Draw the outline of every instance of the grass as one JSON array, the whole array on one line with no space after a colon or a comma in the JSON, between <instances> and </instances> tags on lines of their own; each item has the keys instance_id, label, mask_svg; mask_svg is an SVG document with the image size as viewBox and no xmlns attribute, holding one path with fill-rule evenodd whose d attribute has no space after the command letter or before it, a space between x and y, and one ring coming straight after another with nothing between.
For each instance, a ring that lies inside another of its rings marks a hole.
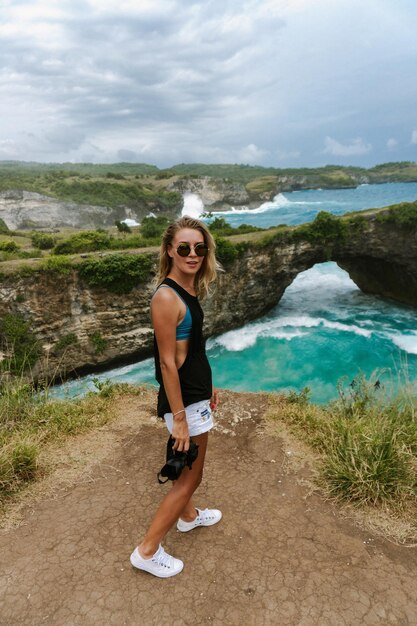
<instances>
[{"instance_id":1,"label":"grass","mask_svg":"<svg viewBox=\"0 0 417 626\"><path fill-rule=\"evenodd\" d=\"M328 497L374 517L388 512L390 520L396 519L404 541L417 540L417 397L406 386L395 396L376 384L376 379L359 376L349 385L341 382L339 386L339 399L325 406L310 404L308 388L299 393L271 394L267 420L279 434L288 432L312 451L316 466L316 483ZM0 505L4 505L26 486L48 473L49 468L44 459L44 452L50 444L63 446L75 435L96 429L110 421L114 415L114 402L120 403L128 394L141 393L141 389L125 385L115 385L108 381L94 381L98 391L76 400L58 400L48 398L48 390L37 389L25 379L3 376L0 388ZM391 521L384 533L392 536L399 535Z\"/></svg>"},{"instance_id":2,"label":"grass","mask_svg":"<svg viewBox=\"0 0 417 626\"><path fill-rule=\"evenodd\" d=\"M299 394L272 396L268 419L287 428L292 435L306 443L317 456L317 469L316 482L327 496L340 502L359 508L388 510L395 515L405 516L410 522L411 534L417 538L417 526L415 522L417 510L417 395L411 386L405 386L394 395L388 385L384 389L375 377L368 380L363 376L359 376L349 385L339 383L339 399L323 407L308 402L308 389Z\"/></svg>"},{"instance_id":3,"label":"grass","mask_svg":"<svg viewBox=\"0 0 417 626\"><path fill-rule=\"evenodd\" d=\"M63 442L69 437L102 426L112 417L109 400L124 392L126 386L100 382L97 386L98 392L89 394L82 399L74 400L49 399L48 390L36 389L33 384L22 378L11 379L6 377L1 381L0 392L0 504L4 504L13 495L35 479L43 476L46 470L41 461L43 451L49 443Z\"/></svg>"}]
</instances>

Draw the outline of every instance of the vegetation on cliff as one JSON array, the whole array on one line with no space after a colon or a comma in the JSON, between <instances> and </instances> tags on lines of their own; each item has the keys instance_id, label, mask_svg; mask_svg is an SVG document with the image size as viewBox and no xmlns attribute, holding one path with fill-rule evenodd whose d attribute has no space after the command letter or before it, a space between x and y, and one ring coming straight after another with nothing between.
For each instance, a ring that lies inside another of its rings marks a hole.
<instances>
[{"instance_id":1,"label":"vegetation on cliff","mask_svg":"<svg viewBox=\"0 0 417 626\"><path fill-rule=\"evenodd\" d=\"M100 388L97 394L92 394L80 400L62 401L49 399L47 390L37 389L25 379L17 378L12 380L3 377L0 381L0 506L14 493L36 478L40 477L45 470L41 462L42 453L46 445L55 441L63 441L66 437L101 426L110 419L108 398L120 392L123 387L98 384Z\"/></svg>"},{"instance_id":2,"label":"vegetation on cliff","mask_svg":"<svg viewBox=\"0 0 417 626\"><path fill-rule=\"evenodd\" d=\"M226 164L182 164L163 170L151 165L122 163L108 165L98 164L46 164L5 161L0 161L0 192L17 190L36 192L62 200L85 204L120 208L120 220L127 206L138 215L145 216L150 212L166 214L172 216L178 213L182 205L182 195L175 188L176 183L204 177L220 180L226 184L239 184L243 186L251 199L256 201L266 197L272 197L276 192L312 188L339 188L354 187L364 182L372 183L417 181L417 164L413 162L402 162L381 164L369 169L332 165L316 168L281 168Z\"/></svg>"},{"instance_id":3,"label":"vegetation on cliff","mask_svg":"<svg viewBox=\"0 0 417 626\"><path fill-rule=\"evenodd\" d=\"M378 214L376 219L381 223L384 223L390 226L394 226L402 229L415 228L417 225L417 201L410 203L402 203L390 206L387 210Z\"/></svg>"},{"instance_id":4,"label":"vegetation on cliff","mask_svg":"<svg viewBox=\"0 0 417 626\"><path fill-rule=\"evenodd\" d=\"M18 314L9 313L3 316L0 320L0 349L2 356L0 363L0 377L5 372L12 374L18 374L34 366L39 357L41 350L38 341L32 332L30 322Z\"/></svg>"},{"instance_id":5,"label":"vegetation on cliff","mask_svg":"<svg viewBox=\"0 0 417 626\"><path fill-rule=\"evenodd\" d=\"M417 509L417 422L416 418L417 398L411 386L403 385L397 394L385 392L377 376L367 380L363 375L358 375L349 385L341 380L339 384L339 398L325 406L312 405L308 401L308 389L300 393L292 393L288 398L274 395L269 418L283 422L291 432L311 446L319 455L319 483L326 493L339 500L359 505L367 504L374 505L392 504L400 509L406 503Z\"/></svg>"},{"instance_id":6,"label":"vegetation on cliff","mask_svg":"<svg viewBox=\"0 0 417 626\"><path fill-rule=\"evenodd\" d=\"M139 284L149 281L152 275L152 270L154 262L150 255L123 255L117 254L95 259L87 259L78 266L79 275L91 286L101 287L118 294L127 293Z\"/></svg>"}]
</instances>

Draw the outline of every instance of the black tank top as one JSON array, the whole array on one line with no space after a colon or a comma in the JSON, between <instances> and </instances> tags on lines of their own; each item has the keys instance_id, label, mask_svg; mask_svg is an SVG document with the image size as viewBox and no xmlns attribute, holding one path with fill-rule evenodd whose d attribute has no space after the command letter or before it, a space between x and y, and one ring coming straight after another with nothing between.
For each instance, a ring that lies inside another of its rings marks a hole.
<instances>
[{"instance_id":1,"label":"black tank top","mask_svg":"<svg viewBox=\"0 0 417 626\"><path fill-rule=\"evenodd\" d=\"M200 401L210 399L212 395L212 375L205 349L205 342L202 331L203 327L204 314L196 296L191 295L172 279L167 278L160 284L166 284L176 291L189 307L192 319L192 330L186 359L178 371L183 402L185 407ZM154 344L155 376L160 386L158 394L158 416L162 417L171 410L164 388L157 342L154 333Z\"/></svg>"}]
</instances>

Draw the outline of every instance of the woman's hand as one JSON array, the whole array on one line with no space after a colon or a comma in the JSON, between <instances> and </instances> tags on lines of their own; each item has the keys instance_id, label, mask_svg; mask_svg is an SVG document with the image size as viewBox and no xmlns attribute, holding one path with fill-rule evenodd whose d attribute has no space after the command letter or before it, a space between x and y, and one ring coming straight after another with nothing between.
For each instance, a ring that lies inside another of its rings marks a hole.
<instances>
[{"instance_id":1,"label":"woman's hand","mask_svg":"<svg viewBox=\"0 0 417 626\"><path fill-rule=\"evenodd\" d=\"M216 410L218 406L219 402L219 397L218 390L213 387L212 392L212 396L210 402L210 406L211 410Z\"/></svg>"},{"instance_id":2,"label":"woman's hand","mask_svg":"<svg viewBox=\"0 0 417 626\"><path fill-rule=\"evenodd\" d=\"M182 418L178 420L174 419L173 423L172 436L175 440L173 447L174 451L182 452L186 452L189 450L190 440L188 426L184 413Z\"/></svg>"}]
</instances>

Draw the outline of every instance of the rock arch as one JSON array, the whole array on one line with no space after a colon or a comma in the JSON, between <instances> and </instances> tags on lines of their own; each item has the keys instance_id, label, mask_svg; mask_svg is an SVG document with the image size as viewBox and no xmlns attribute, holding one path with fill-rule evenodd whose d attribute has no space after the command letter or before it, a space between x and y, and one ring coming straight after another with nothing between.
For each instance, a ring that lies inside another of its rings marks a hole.
<instances>
[{"instance_id":1,"label":"rock arch","mask_svg":"<svg viewBox=\"0 0 417 626\"><path fill-rule=\"evenodd\" d=\"M316 264L332 260L347 272L352 280L364 292L390 298L417 308L417 228L406 228L376 218L382 211L367 214L359 232L344 239L336 238L332 241L313 243L305 241L283 244L272 241L269 245L260 247L255 244L249 246L244 255L227 268L227 272L221 277L219 287L215 295L207 305L207 329L210 335L239 326L264 314L277 304L287 288L300 272L306 271Z\"/></svg>"}]
</instances>

